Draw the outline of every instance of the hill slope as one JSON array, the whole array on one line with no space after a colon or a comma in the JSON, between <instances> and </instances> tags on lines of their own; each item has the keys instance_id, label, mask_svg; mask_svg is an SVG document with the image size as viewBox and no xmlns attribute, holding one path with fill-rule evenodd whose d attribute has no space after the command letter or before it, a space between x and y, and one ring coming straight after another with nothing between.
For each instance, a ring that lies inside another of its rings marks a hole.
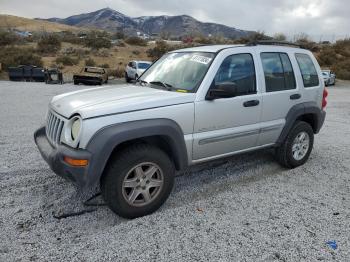
<instances>
[{"instance_id":1,"label":"hill slope","mask_svg":"<svg viewBox=\"0 0 350 262\"><path fill-rule=\"evenodd\" d=\"M38 31L57 32L66 31L70 31L74 32L81 31L81 28L53 22L32 19L20 17L9 15L4 15L0 14L0 29L15 29L23 31L30 31L34 32Z\"/></svg>"},{"instance_id":2,"label":"hill slope","mask_svg":"<svg viewBox=\"0 0 350 262\"><path fill-rule=\"evenodd\" d=\"M165 32L171 36L177 37L181 36L194 34L213 35L220 35L232 38L236 38L249 35L252 32L241 30L231 27L219 24L211 23L204 23L197 20L190 16L185 15L175 16L158 16L140 17L132 18L110 8L105 8L94 12L72 16L63 19L57 18L51 18L46 20L73 26L96 28L114 32L120 30L122 30L130 34L135 34L138 32L149 34L157 34Z\"/></svg>"}]
</instances>

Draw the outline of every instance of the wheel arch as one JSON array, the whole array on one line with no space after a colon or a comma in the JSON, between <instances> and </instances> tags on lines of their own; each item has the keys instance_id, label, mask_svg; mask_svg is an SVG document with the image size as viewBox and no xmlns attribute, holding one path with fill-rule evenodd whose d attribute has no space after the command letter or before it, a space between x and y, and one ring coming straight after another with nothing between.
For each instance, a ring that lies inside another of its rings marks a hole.
<instances>
[{"instance_id":1,"label":"wheel arch","mask_svg":"<svg viewBox=\"0 0 350 262\"><path fill-rule=\"evenodd\" d=\"M89 173L93 176L89 180L89 185L95 185L100 179L106 166L112 155L135 143L145 143L157 146L167 153L174 163L176 169L180 170L184 168L188 165L187 151L182 130L178 124L172 120L166 119L153 119L151 120L143 120L135 121L113 125L104 128L98 131L89 142L87 146L87 150L92 153L93 157Z\"/></svg>"},{"instance_id":2,"label":"wheel arch","mask_svg":"<svg viewBox=\"0 0 350 262\"><path fill-rule=\"evenodd\" d=\"M305 103L301 103L293 106L289 111L286 117L286 123L277 141L277 144L282 144L285 139L296 121L303 121L309 124L312 128L314 133L317 134L320 130L324 122L325 116L325 112L314 102L307 102Z\"/></svg>"}]
</instances>

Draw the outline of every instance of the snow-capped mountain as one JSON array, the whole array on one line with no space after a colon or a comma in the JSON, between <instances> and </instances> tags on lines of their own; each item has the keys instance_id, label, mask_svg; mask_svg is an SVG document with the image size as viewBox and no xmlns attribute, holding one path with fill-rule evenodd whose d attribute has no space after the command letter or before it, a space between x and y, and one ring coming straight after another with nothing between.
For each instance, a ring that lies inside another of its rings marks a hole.
<instances>
[{"instance_id":1,"label":"snow-capped mountain","mask_svg":"<svg viewBox=\"0 0 350 262\"><path fill-rule=\"evenodd\" d=\"M178 37L191 34L199 33L203 35L222 35L226 37L235 38L248 35L253 32L246 31L223 25L214 23L207 23L201 22L188 15L172 16L144 16L133 18L125 15L115 10L109 8L105 8L94 12L71 16L63 19L57 18L43 19L50 21L75 26L101 29L113 32L122 30L128 34L135 34L138 32L148 34L158 34L164 32L173 37Z\"/></svg>"}]
</instances>

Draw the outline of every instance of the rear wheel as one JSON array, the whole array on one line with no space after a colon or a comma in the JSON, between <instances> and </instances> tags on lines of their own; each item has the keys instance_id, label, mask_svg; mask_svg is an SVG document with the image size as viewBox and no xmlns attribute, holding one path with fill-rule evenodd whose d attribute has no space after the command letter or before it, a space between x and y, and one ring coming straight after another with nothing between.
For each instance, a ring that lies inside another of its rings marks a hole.
<instances>
[{"instance_id":1,"label":"rear wheel","mask_svg":"<svg viewBox=\"0 0 350 262\"><path fill-rule=\"evenodd\" d=\"M120 216L126 218L134 218L147 215L157 210L167 199L173 187L175 170L172 162L167 155L167 154L158 148L148 145L140 144L129 147L112 158L104 174L101 184L102 195L110 209Z\"/></svg>"},{"instance_id":2,"label":"rear wheel","mask_svg":"<svg viewBox=\"0 0 350 262\"><path fill-rule=\"evenodd\" d=\"M74 85L79 85L79 82L75 80L74 81Z\"/></svg>"},{"instance_id":3,"label":"rear wheel","mask_svg":"<svg viewBox=\"0 0 350 262\"><path fill-rule=\"evenodd\" d=\"M276 149L276 157L279 163L284 166L290 168L294 168L304 164L308 159L312 150L313 146L314 139L314 135L312 127L308 123L301 121L297 121L289 133L287 137L283 143L280 147Z\"/></svg>"}]
</instances>

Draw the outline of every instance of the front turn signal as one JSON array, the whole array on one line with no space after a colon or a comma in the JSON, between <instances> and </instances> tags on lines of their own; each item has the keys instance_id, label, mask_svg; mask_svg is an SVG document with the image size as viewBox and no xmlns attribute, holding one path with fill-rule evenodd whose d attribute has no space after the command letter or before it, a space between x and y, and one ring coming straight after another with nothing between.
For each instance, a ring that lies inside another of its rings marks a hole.
<instances>
[{"instance_id":1,"label":"front turn signal","mask_svg":"<svg viewBox=\"0 0 350 262\"><path fill-rule=\"evenodd\" d=\"M88 165L88 160L84 159L75 159L65 156L64 158L64 162L65 162L70 165L73 166L79 167L83 167Z\"/></svg>"}]
</instances>

